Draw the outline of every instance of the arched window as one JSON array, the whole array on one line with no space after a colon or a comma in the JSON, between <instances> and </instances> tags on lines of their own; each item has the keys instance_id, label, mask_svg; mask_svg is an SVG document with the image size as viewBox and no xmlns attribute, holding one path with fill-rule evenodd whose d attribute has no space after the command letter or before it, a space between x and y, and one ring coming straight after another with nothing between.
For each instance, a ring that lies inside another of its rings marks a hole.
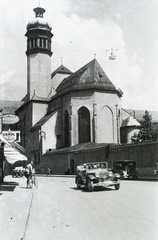
<instances>
[{"instance_id":1,"label":"arched window","mask_svg":"<svg viewBox=\"0 0 158 240\"><path fill-rule=\"evenodd\" d=\"M90 141L90 115L89 110L85 107L81 107L78 111L78 115L79 123L78 121L79 137L79 143L88 142Z\"/></svg>"},{"instance_id":2,"label":"arched window","mask_svg":"<svg viewBox=\"0 0 158 240\"><path fill-rule=\"evenodd\" d=\"M106 105L101 109L98 121L98 134L99 142L106 143L113 143L114 141L114 121L112 109L108 106Z\"/></svg>"},{"instance_id":3,"label":"arched window","mask_svg":"<svg viewBox=\"0 0 158 240\"><path fill-rule=\"evenodd\" d=\"M64 145L65 147L69 147L70 145L70 134L69 119L69 114L67 110L65 110L64 115Z\"/></svg>"}]
</instances>

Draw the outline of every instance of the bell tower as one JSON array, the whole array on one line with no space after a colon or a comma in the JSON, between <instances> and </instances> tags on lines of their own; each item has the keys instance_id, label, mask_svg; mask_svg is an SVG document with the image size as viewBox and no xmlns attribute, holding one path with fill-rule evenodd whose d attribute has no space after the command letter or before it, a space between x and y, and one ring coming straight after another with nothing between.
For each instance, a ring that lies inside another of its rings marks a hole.
<instances>
[{"instance_id":1,"label":"bell tower","mask_svg":"<svg viewBox=\"0 0 158 240\"><path fill-rule=\"evenodd\" d=\"M52 53L51 48L51 39L53 35L51 32L52 28L50 26L47 21L44 20L43 16L45 12L45 8L38 7L33 9L35 13L35 18L27 24L27 31L25 35L27 38L27 49L26 53L27 57L27 98L28 101L35 95L42 99L47 98L51 89L51 57Z\"/></svg>"}]
</instances>

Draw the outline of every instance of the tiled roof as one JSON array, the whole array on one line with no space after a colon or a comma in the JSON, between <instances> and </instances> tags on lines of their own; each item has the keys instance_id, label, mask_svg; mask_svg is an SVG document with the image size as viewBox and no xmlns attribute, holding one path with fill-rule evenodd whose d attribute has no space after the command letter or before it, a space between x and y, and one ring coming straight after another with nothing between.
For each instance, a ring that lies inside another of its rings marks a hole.
<instances>
[{"instance_id":1,"label":"tiled roof","mask_svg":"<svg viewBox=\"0 0 158 240\"><path fill-rule=\"evenodd\" d=\"M9 113L11 114L15 114L15 112L20 106L24 104L24 102L20 101L10 101L0 100L0 109L2 109L2 113L5 114Z\"/></svg>"},{"instance_id":2,"label":"tiled roof","mask_svg":"<svg viewBox=\"0 0 158 240\"><path fill-rule=\"evenodd\" d=\"M95 58L93 60L68 77L63 80L60 85L56 88L57 93L62 94L66 92L76 90L93 89L97 89L105 91L116 92L121 96L122 96L122 92L121 91L116 89L116 88L109 79Z\"/></svg>"},{"instance_id":3,"label":"tiled roof","mask_svg":"<svg viewBox=\"0 0 158 240\"><path fill-rule=\"evenodd\" d=\"M67 147L59 149L53 149L49 151L48 150L46 154L49 153L57 153L72 152L83 151L89 149L93 149L91 150L96 149L105 148L110 145L107 143L101 143L85 142L87 143L82 143L69 147Z\"/></svg>"},{"instance_id":4,"label":"tiled roof","mask_svg":"<svg viewBox=\"0 0 158 240\"><path fill-rule=\"evenodd\" d=\"M51 75L51 79L52 78L58 73L65 74L72 74L72 72L62 64L61 63L61 67L60 65Z\"/></svg>"}]
</instances>

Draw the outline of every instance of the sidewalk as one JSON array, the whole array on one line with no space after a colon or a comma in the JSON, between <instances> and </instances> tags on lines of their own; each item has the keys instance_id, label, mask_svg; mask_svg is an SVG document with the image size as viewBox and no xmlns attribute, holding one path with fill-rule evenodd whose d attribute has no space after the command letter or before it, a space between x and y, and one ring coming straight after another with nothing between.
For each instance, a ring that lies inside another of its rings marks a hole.
<instances>
[{"instance_id":1,"label":"sidewalk","mask_svg":"<svg viewBox=\"0 0 158 240\"><path fill-rule=\"evenodd\" d=\"M0 187L0 210L1 214L0 215L0 231L1 239L5 240L9 240L14 239L20 240L23 238L24 234L30 206L32 195L32 191L28 190L25 188L26 184L26 178L13 178L10 176L8 176L4 178L4 182Z\"/></svg>"},{"instance_id":2,"label":"sidewalk","mask_svg":"<svg viewBox=\"0 0 158 240\"><path fill-rule=\"evenodd\" d=\"M142 175L138 176L138 180L142 180L146 181L144 180L149 181L158 181L158 175L148 175L144 176L144 175L141 176Z\"/></svg>"}]
</instances>

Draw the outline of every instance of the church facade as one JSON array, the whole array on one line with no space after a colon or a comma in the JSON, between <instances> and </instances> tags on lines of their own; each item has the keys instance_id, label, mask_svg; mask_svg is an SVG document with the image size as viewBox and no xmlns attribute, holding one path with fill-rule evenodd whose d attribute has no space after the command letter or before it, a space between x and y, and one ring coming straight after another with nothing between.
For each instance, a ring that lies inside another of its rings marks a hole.
<instances>
[{"instance_id":1,"label":"church facade","mask_svg":"<svg viewBox=\"0 0 158 240\"><path fill-rule=\"evenodd\" d=\"M19 107L16 112L20 119L17 127L21 132L21 143L27 150L30 158L37 162L41 159L43 154L52 149L58 149L73 146L77 144L88 142L113 144L114 143L120 143L120 126L122 121L121 116L121 103L122 91L115 87L103 70L95 58L77 71L73 73L62 64L57 70L51 73L51 40L53 36L50 25L45 21L43 16L45 11L42 7L38 7L34 9L35 17L32 21L28 23L26 35L27 39L27 48L26 52L27 60L27 95L24 99L24 104Z\"/></svg>"}]
</instances>

